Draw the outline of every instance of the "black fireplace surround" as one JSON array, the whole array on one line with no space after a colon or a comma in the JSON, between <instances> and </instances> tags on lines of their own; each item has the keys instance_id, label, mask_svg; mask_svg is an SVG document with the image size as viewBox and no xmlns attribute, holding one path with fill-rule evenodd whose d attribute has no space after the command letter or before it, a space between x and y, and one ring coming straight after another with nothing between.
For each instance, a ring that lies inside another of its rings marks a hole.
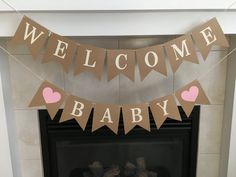
<instances>
[{"instance_id":1,"label":"black fireplace surround","mask_svg":"<svg viewBox=\"0 0 236 177\"><path fill-rule=\"evenodd\" d=\"M182 118L182 123L168 118L158 131L150 111L150 117L151 133L137 126L126 135L124 135L122 113L121 116L118 135L116 135L106 127L101 128L93 133L91 131L93 110L85 131L81 129L74 119L63 123L58 123L62 110L59 111L52 121L46 110L39 110L39 115L43 161L44 177L113 177L108 175L94 175L88 165L101 164L104 172L115 167L119 169L120 174L116 177L196 177L196 168L198 140L199 118L200 106L195 106L189 118L188 119L180 106L179 111ZM145 161L146 170L143 174L138 172L137 160ZM127 169L132 168L137 171L131 174L127 174ZM154 173L145 173L150 171Z\"/></svg>"}]
</instances>

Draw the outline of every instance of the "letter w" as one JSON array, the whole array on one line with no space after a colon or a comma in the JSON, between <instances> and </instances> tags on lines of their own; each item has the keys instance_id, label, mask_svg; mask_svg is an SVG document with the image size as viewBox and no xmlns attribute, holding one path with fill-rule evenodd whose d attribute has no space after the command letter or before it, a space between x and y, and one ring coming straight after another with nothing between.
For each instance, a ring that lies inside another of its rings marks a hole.
<instances>
[{"instance_id":1,"label":"letter w","mask_svg":"<svg viewBox=\"0 0 236 177\"><path fill-rule=\"evenodd\" d=\"M36 37L36 27L32 26L33 28L29 33L29 25L31 24L27 23L26 22L26 27L24 36L24 40L25 40L31 36L31 38L30 43L33 44L40 36L44 34L45 33L41 31L40 34L39 33Z\"/></svg>"}]
</instances>

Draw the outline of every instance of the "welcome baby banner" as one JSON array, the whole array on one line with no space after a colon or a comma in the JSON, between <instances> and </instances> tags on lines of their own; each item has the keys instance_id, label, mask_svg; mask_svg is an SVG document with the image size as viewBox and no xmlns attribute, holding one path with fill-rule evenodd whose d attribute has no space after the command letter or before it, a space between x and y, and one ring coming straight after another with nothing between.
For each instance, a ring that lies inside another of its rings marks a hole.
<instances>
[{"instance_id":1,"label":"welcome baby banner","mask_svg":"<svg viewBox=\"0 0 236 177\"><path fill-rule=\"evenodd\" d=\"M44 27L29 18L24 16L14 36L10 42L13 46L23 44L27 46L34 59L44 50L42 62L45 63L53 61L60 63L64 71L68 73L73 63L73 71L75 76L83 72L90 72L94 74L97 79L101 79L105 63L107 63L108 71L108 80L110 81L118 75L123 74L133 82L135 79L135 65L138 65L141 80L144 80L151 71L155 71L162 74L163 76L167 76L166 60L167 58L174 74L181 65L185 61L197 64L199 63L196 51L198 48L205 61L213 44L225 47L229 46L228 42L220 26L215 18L195 28L190 32L166 43L133 50L127 49L107 49L94 46L77 43L67 38L50 31ZM64 109L59 122L64 122L73 119L75 119L84 131L91 114L92 116L92 132L93 132L106 125L110 130L116 134L118 133L120 119L123 118L124 128L125 134L129 133L134 127L139 126L150 132L150 118L149 110L150 110L158 129L160 128L167 118L181 121L181 117L177 105L181 105L187 116L189 117L195 104L211 104L198 80L192 82L187 84L173 93L160 98L155 98L149 102L143 103L124 105L120 105L97 103L67 93L62 89L47 81L43 82L34 96L28 107L40 106L45 105L52 120L60 108L64 105Z\"/></svg>"},{"instance_id":2,"label":"welcome baby banner","mask_svg":"<svg viewBox=\"0 0 236 177\"><path fill-rule=\"evenodd\" d=\"M134 127L139 126L148 131L150 131L150 126L149 107L150 109L156 124L158 130L167 118L173 119L179 121L181 121L178 108L177 106L179 102L185 112L187 116L189 116L195 104L210 104L210 103L206 95L199 82L196 80L178 90L174 93L161 98L156 98L150 102L146 103L123 105L119 105L99 103L95 103L91 101L72 95L67 95L64 91L48 81L44 81L39 88L28 107L33 107L38 106L45 105L52 120L65 100L65 105L59 123L64 122L68 120L75 119L83 130L85 130L88 120L93 109L92 133L101 127L106 126L112 131L116 134L118 133L120 118L123 117L124 126L124 130L125 134L129 133Z\"/></svg>"},{"instance_id":3,"label":"welcome baby banner","mask_svg":"<svg viewBox=\"0 0 236 177\"><path fill-rule=\"evenodd\" d=\"M206 59L210 50L213 45L217 45L225 47L229 46L228 42L220 26L215 18L214 18L203 24L195 28L187 34L165 43L161 45L156 45L134 50L122 49L116 50L106 49L77 43L67 38L50 31L44 27L29 18L24 16L14 36L11 41L11 44L16 45L23 44L27 46L34 59L38 57L40 51L45 50L43 56L43 63L54 61L60 63L64 71L68 72L69 67L74 63L73 66L74 74L77 75L83 72L91 72L99 79L101 79L104 65L107 59L108 69L108 80L111 80L119 74L123 74L131 80L134 81L135 64L137 63L140 73L141 80L144 80L147 75L153 70L160 73L165 76L167 76L166 57L170 63L173 73L175 73L183 62L188 61L197 64L198 60L196 53L196 46L199 50L205 60Z\"/></svg>"}]
</instances>

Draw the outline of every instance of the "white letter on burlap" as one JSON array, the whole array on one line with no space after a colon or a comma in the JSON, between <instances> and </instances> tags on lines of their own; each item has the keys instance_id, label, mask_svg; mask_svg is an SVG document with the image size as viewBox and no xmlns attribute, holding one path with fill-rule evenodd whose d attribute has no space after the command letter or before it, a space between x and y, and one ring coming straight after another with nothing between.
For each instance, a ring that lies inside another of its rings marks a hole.
<instances>
[{"instance_id":1,"label":"white letter on burlap","mask_svg":"<svg viewBox=\"0 0 236 177\"><path fill-rule=\"evenodd\" d=\"M127 55L125 54L120 54L116 57L115 62L115 64L118 69L120 70L124 70L127 66L127 65L126 63L123 67L121 66L120 65L120 59L123 57L127 62Z\"/></svg>"},{"instance_id":2,"label":"white letter on burlap","mask_svg":"<svg viewBox=\"0 0 236 177\"><path fill-rule=\"evenodd\" d=\"M199 32L203 35L203 36L207 44L207 46L211 44L217 40L217 39L215 35L212 35L212 29L209 27L206 28Z\"/></svg>"},{"instance_id":3,"label":"white letter on burlap","mask_svg":"<svg viewBox=\"0 0 236 177\"><path fill-rule=\"evenodd\" d=\"M186 39L182 41L182 45L180 50L176 44L171 45L172 49L173 48L176 58L176 60L179 60L178 54L179 55L183 58L185 56L189 56L190 54L188 48L186 44Z\"/></svg>"},{"instance_id":4,"label":"white letter on burlap","mask_svg":"<svg viewBox=\"0 0 236 177\"><path fill-rule=\"evenodd\" d=\"M111 109L107 108L103 116L102 120L99 121L101 122L105 122L104 118L105 119L109 120L108 121L108 123L113 123L112 119L111 121L111 115L110 110Z\"/></svg>"},{"instance_id":5,"label":"white letter on burlap","mask_svg":"<svg viewBox=\"0 0 236 177\"><path fill-rule=\"evenodd\" d=\"M141 114L141 109L139 108L133 108L131 109L130 109L132 113L132 123L137 123L142 121L143 119L142 115Z\"/></svg>"},{"instance_id":6,"label":"white letter on burlap","mask_svg":"<svg viewBox=\"0 0 236 177\"><path fill-rule=\"evenodd\" d=\"M40 36L44 34L45 33L41 31L36 37L36 27L32 26L33 29L29 32L29 26L30 24L26 22L26 26L24 35L24 39L25 41L28 37L32 36L31 37L30 43L33 44Z\"/></svg>"},{"instance_id":7,"label":"white letter on burlap","mask_svg":"<svg viewBox=\"0 0 236 177\"><path fill-rule=\"evenodd\" d=\"M92 51L93 50L90 50L86 49L86 56L85 63L83 65L85 66L94 68L96 64L96 60L95 62L92 63L94 64L89 64L90 55Z\"/></svg>"},{"instance_id":8,"label":"white letter on burlap","mask_svg":"<svg viewBox=\"0 0 236 177\"><path fill-rule=\"evenodd\" d=\"M158 63L158 57L156 53L152 51L150 51L146 53L145 56L145 61L146 65L152 68L156 66ZM154 63L152 64L150 64L149 57L150 54L152 54L154 58Z\"/></svg>"},{"instance_id":9,"label":"white letter on burlap","mask_svg":"<svg viewBox=\"0 0 236 177\"><path fill-rule=\"evenodd\" d=\"M77 117L81 117L83 113L82 111L84 108L84 104L80 102L76 101L74 101L74 106L72 112L70 114Z\"/></svg>"},{"instance_id":10,"label":"white letter on burlap","mask_svg":"<svg viewBox=\"0 0 236 177\"><path fill-rule=\"evenodd\" d=\"M60 40L58 40L57 48L56 49L54 54L53 55L58 57L62 59L64 59L66 55L65 51L68 47L68 43L64 42Z\"/></svg>"},{"instance_id":11,"label":"white letter on burlap","mask_svg":"<svg viewBox=\"0 0 236 177\"><path fill-rule=\"evenodd\" d=\"M164 114L162 115L165 116L169 115L169 113L167 111L167 106L168 100L164 100L163 102L163 106L159 103L156 104L162 109Z\"/></svg>"}]
</instances>

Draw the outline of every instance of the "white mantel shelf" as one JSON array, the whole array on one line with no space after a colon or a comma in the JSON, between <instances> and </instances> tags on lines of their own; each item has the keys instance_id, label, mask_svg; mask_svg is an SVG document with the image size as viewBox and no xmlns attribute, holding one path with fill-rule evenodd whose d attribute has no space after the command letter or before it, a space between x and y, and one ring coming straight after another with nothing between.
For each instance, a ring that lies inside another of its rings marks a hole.
<instances>
[{"instance_id":1,"label":"white mantel shelf","mask_svg":"<svg viewBox=\"0 0 236 177\"><path fill-rule=\"evenodd\" d=\"M148 11L150 10L142 11L131 11L51 11L53 12L44 11L24 12L24 14L41 24L49 29L49 30L64 36L109 36L150 35L176 35L183 34L200 24L216 16L225 34L236 34L236 24L234 19L236 19L236 11L206 11ZM21 19L20 15L14 12L0 11L0 22L1 26L0 31L0 37L9 37L13 36Z\"/></svg>"},{"instance_id":2,"label":"white mantel shelf","mask_svg":"<svg viewBox=\"0 0 236 177\"><path fill-rule=\"evenodd\" d=\"M184 0L176 0L166 1L150 0L146 1L142 0L75 0L49 0L51 1L45 0L3 0L9 3L17 9L23 11L105 11L110 10L108 11L133 10L224 10L229 8L232 9L236 9L235 0L200 0L196 1ZM0 0L0 11L7 11L11 10L5 3Z\"/></svg>"}]
</instances>

